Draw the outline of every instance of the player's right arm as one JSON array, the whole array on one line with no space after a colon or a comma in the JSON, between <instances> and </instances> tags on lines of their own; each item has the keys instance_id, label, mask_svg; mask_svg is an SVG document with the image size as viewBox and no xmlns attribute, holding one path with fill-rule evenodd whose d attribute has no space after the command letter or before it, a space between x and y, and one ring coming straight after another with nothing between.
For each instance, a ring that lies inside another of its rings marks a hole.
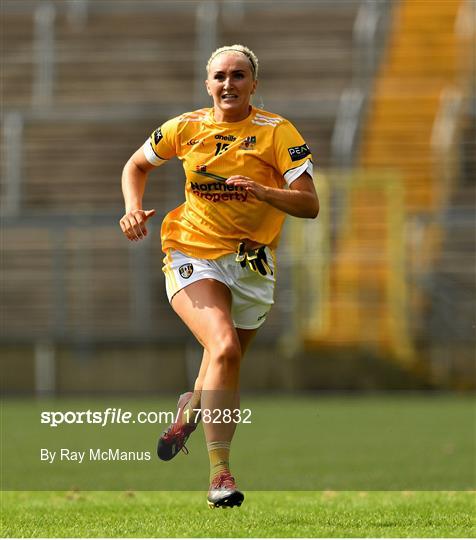
<instances>
[{"instance_id":1,"label":"player's right arm","mask_svg":"<svg viewBox=\"0 0 476 540\"><path fill-rule=\"evenodd\" d=\"M122 189L125 205L125 213L119 222L121 229L127 238L132 241L136 241L144 238L147 234L146 221L155 214L155 210L143 210L142 201L149 172L157 166L153 164L146 158L142 146L133 154L124 167L122 175Z\"/></svg>"},{"instance_id":2,"label":"player's right arm","mask_svg":"<svg viewBox=\"0 0 476 540\"><path fill-rule=\"evenodd\" d=\"M155 210L143 210L142 201L149 172L153 169L163 164L176 155L177 144L175 140L178 118L166 122L152 133L148 140L133 154L124 167L122 177L122 188L125 204L125 213L119 222L122 230L129 240L136 241L144 238L147 234L146 221L155 214Z\"/></svg>"}]
</instances>

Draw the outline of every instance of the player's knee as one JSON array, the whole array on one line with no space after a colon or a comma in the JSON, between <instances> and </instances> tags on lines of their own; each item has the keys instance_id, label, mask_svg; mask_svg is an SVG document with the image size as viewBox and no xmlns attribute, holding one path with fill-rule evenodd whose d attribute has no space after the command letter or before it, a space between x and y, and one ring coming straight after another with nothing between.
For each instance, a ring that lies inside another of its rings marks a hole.
<instances>
[{"instance_id":1,"label":"player's knee","mask_svg":"<svg viewBox=\"0 0 476 540\"><path fill-rule=\"evenodd\" d=\"M241 360L241 347L238 338L232 335L227 335L222 337L216 344L214 348L213 360L218 364L229 367L238 367Z\"/></svg>"}]
</instances>

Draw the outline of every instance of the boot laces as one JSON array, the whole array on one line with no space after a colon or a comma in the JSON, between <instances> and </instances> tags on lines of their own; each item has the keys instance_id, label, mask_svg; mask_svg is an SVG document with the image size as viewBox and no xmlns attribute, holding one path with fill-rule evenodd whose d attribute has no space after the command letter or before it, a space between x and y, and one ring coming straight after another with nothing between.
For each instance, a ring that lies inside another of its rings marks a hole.
<instances>
[{"instance_id":1,"label":"boot laces","mask_svg":"<svg viewBox=\"0 0 476 540\"><path fill-rule=\"evenodd\" d=\"M223 471L216 476L213 480L211 485L211 489L218 489L222 488L229 489L236 489L235 482L234 478L229 471Z\"/></svg>"},{"instance_id":2,"label":"boot laces","mask_svg":"<svg viewBox=\"0 0 476 540\"><path fill-rule=\"evenodd\" d=\"M167 431L163 434L162 439L169 444L175 443L186 454L190 453L189 452L185 445L185 442L188 437L194 430L195 426L186 424L181 426L174 424L169 427Z\"/></svg>"}]
</instances>

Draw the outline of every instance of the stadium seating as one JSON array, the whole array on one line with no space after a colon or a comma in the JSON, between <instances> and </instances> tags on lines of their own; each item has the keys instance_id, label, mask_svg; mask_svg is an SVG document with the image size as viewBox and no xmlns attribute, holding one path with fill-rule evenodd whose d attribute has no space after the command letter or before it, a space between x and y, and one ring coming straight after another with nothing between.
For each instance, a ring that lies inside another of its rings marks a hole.
<instances>
[{"instance_id":1,"label":"stadium seating","mask_svg":"<svg viewBox=\"0 0 476 540\"><path fill-rule=\"evenodd\" d=\"M194 72L195 15L193 10L135 12L130 10L91 10L85 23L78 26L64 10L59 9L54 22L55 37L53 105L64 113L59 121L46 112L32 118L26 113L23 138L26 149L23 171L22 195L24 207L35 211L63 211L61 207L67 203L69 211L109 211L120 207L120 194L116 188L122 162L158 124L177 112L193 108ZM262 79L255 103L292 117L314 151L319 165L325 167L330 164L330 142L340 91L350 83L352 25L356 10L355 3L348 3L348 9L316 8L312 11L282 12L262 6L261 11L245 10L244 31L240 36L224 23L221 39L225 42L241 39L257 49L262 65ZM18 105L25 109L30 105L31 93L33 36L32 28L33 12L20 13L3 13L8 45L4 53L4 101L7 110ZM182 183L171 181L172 173L169 168L166 172L161 171L160 198L156 197L155 184L151 183L150 198L163 209L170 208L170 201L178 201L182 193ZM283 43L277 31L289 24L289 15L300 31ZM139 116L131 121L131 113L121 120L121 110L140 106ZM113 108L118 117L105 119L102 107ZM66 153L60 152L62 144L75 151ZM299 103L292 103L293 96L299 96ZM21 76L11 76L21 68ZM91 110L99 111L95 119ZM283 62L287 65L284 77ZM316 47L322 52L314 54ZM55 167L50 166L54 157Z\"/></svg>"},{"instance_id":2,"label":"stadium seating","mask_svg":"<svg viewBox=\"0 0 476 540\"><path fill-rule=\"evenodd\" d=\"M67 3L55 0L52 94L43 105L35 102L35 75L38 70L34 20L37 3L27 0L6 0L0 10L4 37L2 55L2 99L5 112L20 111L23 121L21 162L20 211L5 220L4 273L9 285L2 301L8 314L3 341L33 342L46 337L66 342L182 341L188 334L165 302L158 235L161 216L183 200L183 174L178 161L151 173L145 203L158 210L151 236L141 247L124 242L116 223L122 212L120 173L126 159L162 121L197 106L197 35L196 2L89 1L85 18L70 10ZM304 335L307 345L315 350L324 345L369 348L386 357L395 356L408 365L414 358L411 342L428 342L442 325L445 311L424 292L420 279L430 277L460 299L471 289L469 274L461 271L471 265L463 252L471 250L471 220L458 218L474 211L473 187L443 183L438 176L432 138L444 88L450 83L465 99L467 76L454 23L462 2L442 0L432 4L431 18L423 2L403 0L396 5L388 44L377 79L365 81L372 90L366 107L356 166L366 172L328 172L328 181L345 182L328 197L333 210L328 231L332 252L327 254L328 289L322 325ZM310 145L317 165L317 183L321 172L336 164L331 142L342 92L356 83L354 25L362 0L314 1L310 2L243 1L239 10L229 2L219 2L217 44L241 42L254 49L260 60L260 81L254 103L291 119ZM292 327L295 279L285 231L277 303L259 338L262 342L279 340ZM466 145L461 155L466 179L474 178L476 150ZM474 139L474 113L456 129L462 140ZM405 238L413 241L421 230L426 251L406 250ZM149 264L150 273L140 274L148 289L140 289L133 272ZM458 304L458 322L468 316L472 303ZM379 174L397 187L379 186L375 179ZM9 185L5 174L0 185L3 197ZM460 343L455 326L448 342ZM455 221L441 220L440 214L459 216ZM420 256L426 255L424 269L416 267ZM396 206L393 196L402 197L402 206ZM312 260L307 274L313 276Z\"/></svg>"},{"instance_id":3,"label":"stadium seating","mask_svg":"<svg viewBox=\"0 0 476 540\"><path fill-rule=\"evenodd\" d=\"M21 110L23 115L20 216L9 218L4 260L10 284L4 302L11 314L6 330L11 339L30 340L49 335L59 339L134 339L134 311L131 305L131 269L120 262L134 260L132 248L122 238L116 224L122 210L119 174L126 159L164 119L194 107L196 16L191 6L161 9L154 3L141 3L145 10L136 9L136 2L112 8L103 2L90 3L86 19L75 18L63 2L55 2L52 108L31 110L35 61L34 2L10 3L1 15L7 44L3 52L3 97L6 111ZM331 139L340 92L351 83L352 29L359 3L343 2L338 8L329 2L306 9L289 6L277 11L265 2L245 3L240 33L222 5L219 43L243 42L256 50L261 62L261 81L254 103L289 117L305 136L321 168L331 164ZM136 252L151 258L158 286L149 310L152 318L148 340L186 335L167 305L163 293L156 225L153 248L136 248ZM146 199L149 206L157 209L159 215L180 203L183 197L183 175L178 162L151 173ZM290 314L279 302L261 339L270 340L280 334ZM291 284L283 267L281 290L284 298ZM62 263L62 283L55 283L55 261ZM39 266L25 264L31 251L37 255ZM300 31L283 34L290 24ZM84 287L85 280L95 286Z\"/></svg>"},{"instance_id":4,"label":"stadium seating","mask_svg":"<svg viewBox=\"0 0 476 540\"><path fill-rule=\"evenodd\" d=\"M407 345L425 342L424 336L436 335L426 317L434 309L443 309L441 299L447 294L451 298L451 286L442 294L431 280L434 270L438 275L446 272L437 268L446 260L465 268L472 266L464 257L465 250L454 238L471 247L470 253L474 253L472 221L455 224L445 216L470 215L474 210L474 196L468 197L466 210L455 204L452 194L455 190L472 193L461 188L458 167L458 150L452 147L441 151L436 144L436 131L445 95L465 95L470 85L471 65L461 61L469 44L458 35L456 27L457 17L461 17L462 2L442 1L434 4L430 18L425 4L411 1L401 1L394 14L393 31L369 107L360 147L360 166L376 175L380 172L382 184L389 173L399 175L401 188L395 195L403 197L404 220L394 221L388 200L377 203L375 185L349 188L348 204L349 210L345 212L343 233L336 240L336 255L330 270L331 279L330 324L327 332L317 336L317 342L338 342L344 345L367 344L372 341L406 365L419 369L423 352ZM401 316L395 318L395 302L391 302L392 288L396 287L395 274L400 282L398 301ZM400 267L391 259L392 237L399 252ZM474 286L466 276L466 286L456 287L474 297ZM466 140L460 121L456 120L456 140ZM431 360L427 365L430 381L433 377ZM402 317L412 326L401 325ZM379 258L365 257L365 251ZM406 231L398 230L406 222ZM453 268L452 278L458 280ZM474 307L474 300L468 300L469 304ZM447 247L441 252L442 243Z\"/></svg>"},{"instance_id":5,"label":"stadium seating","mask_svg":"<svg viewBox=\"0 0 476 540\"><path fill-rule=\"evenodd\" d=\"M433 336L429 345L433 366L433 379L440 384L452 379L454 385L462 389L471 388L476 377L474 357L476 337L474 330L474 314L476 310L476 282L475 278L476 226L476 186L474 170L474 162L476 138L469 136L469 132L464 138L472 149L472 158L466 162L468 169L454 189L444 213L441 214L440 241L433 255L435 262L427 272L425 278L426 301L424 305L424 316L421 322L421 334ZM473 115L471 123L473 130L475 124Z\"/></svg>"},{"instance_id":6,"label":"stadium seating","mask_svg":"<svg viewBox=\"0 0 476 540\"><path fill-rule=\"evenodd\" d=\"M2 33L2 69L0 74L2 99L5 107L29 106L31 102L34 73L34 17L31 11L16 13L0 12Z\"/></svg>"},{"instance_id":7,"label":"stadium seating","mask_svg":"<svg viewBox=\"0 0 476 540\"><path fill-rule=\"evenodd\" d=\"M109 105L119 103L129 105L134 102L169 105L192 102L194 85L190 83L194 67L195 15L193 10L136 12L133 7L126 12L110 10L99 12L92 10L85 25L76 30L66 15L58 17L56 34L57 46L57 81L54 101L59 104L77 104L81 103Z\"/></svg>"},{"instance_id":8,"label":"stadium seating","mask_svg":"<svg viewBox=\"0 0 476 540\"><path fill-rule=\"evenodd\" d=\"M239 25L234 21L227 22L225 18L221 32L222 42L227 43L245 43L256 52L259 58L261 78L257 92L258 96L262 93L265 102L290 104L292 109L299 109L301 102L308 106L307 116L313 116L313 108L319 107L320 101L330 102L331 114L342 91L350 85L352 76L352 47L353 27L360 2L341 2L335 3L309 3L303 8L293 7L292 2L275 10L262 2L249 3L255 6L245 10Z\"/></svg>"},{"instance_id":9,"label":"stadium seating","mask_svg":"<svg viewBox=\"0 0 476 540\"><path fill-rule=\"evenodd\" d=\"M124 342L150 338L152 332L155 339L167 342L186 333L166 302L161 272L162 254L153 228L149 239L141 246L125 242L119 229L111 228L109 221L84 217L68 221L58 218L41 226L24 223L20 226L6 226L5 241L2 246L4 262L3 278L8 285L3 291L2 303L8 311L4 340L13 343L49 339L67 343L115 342L119 335ZM148 288L146 302L140 303L141 285ZM155 321L160 323L151 328Z\"/></svg>"},{"instance_id":10,"label":"stadium seating","mask_svg":"<svg viewBox=\"0 0 476 540\"><path fill-rule=\"evenodd\" d=\"M409 211L430 210L441 204L441 182L434 176L432 146L432 131L441 103L443 89L459 83L460 73L458 38L455 29L455 20L462 3L443 1L436 4L429 18L425 4L405 1L395 15L393 36L384 69L380 75L369 114L369 120L363 138L361 162L364 167L397 168L402 171L406 197L406 205Z\"/></svg>"}]
</instances>

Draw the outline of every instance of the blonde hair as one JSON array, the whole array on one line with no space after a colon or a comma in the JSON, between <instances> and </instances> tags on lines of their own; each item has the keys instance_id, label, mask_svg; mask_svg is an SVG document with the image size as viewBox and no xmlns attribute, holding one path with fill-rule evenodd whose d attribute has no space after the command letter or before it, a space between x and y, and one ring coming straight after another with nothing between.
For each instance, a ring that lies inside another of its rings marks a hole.
<instances>
[{"instance_id":1,"label":"blonde hair","mask_svg":"<svg viewBox=\"0 0 476 540\"><path fill-rule=\"evenodd\" d=\"M247 47L243 45L239 44L233 44L235 45L221 47L215 50L210 57L207 63L206 69L208 74L210 68L211 62L219 55L226 52L235 52L240 53L246 56L250 63L253 78L255 81L258 77L258 59L254 52Z\"/></svg>"}]
</instances>

